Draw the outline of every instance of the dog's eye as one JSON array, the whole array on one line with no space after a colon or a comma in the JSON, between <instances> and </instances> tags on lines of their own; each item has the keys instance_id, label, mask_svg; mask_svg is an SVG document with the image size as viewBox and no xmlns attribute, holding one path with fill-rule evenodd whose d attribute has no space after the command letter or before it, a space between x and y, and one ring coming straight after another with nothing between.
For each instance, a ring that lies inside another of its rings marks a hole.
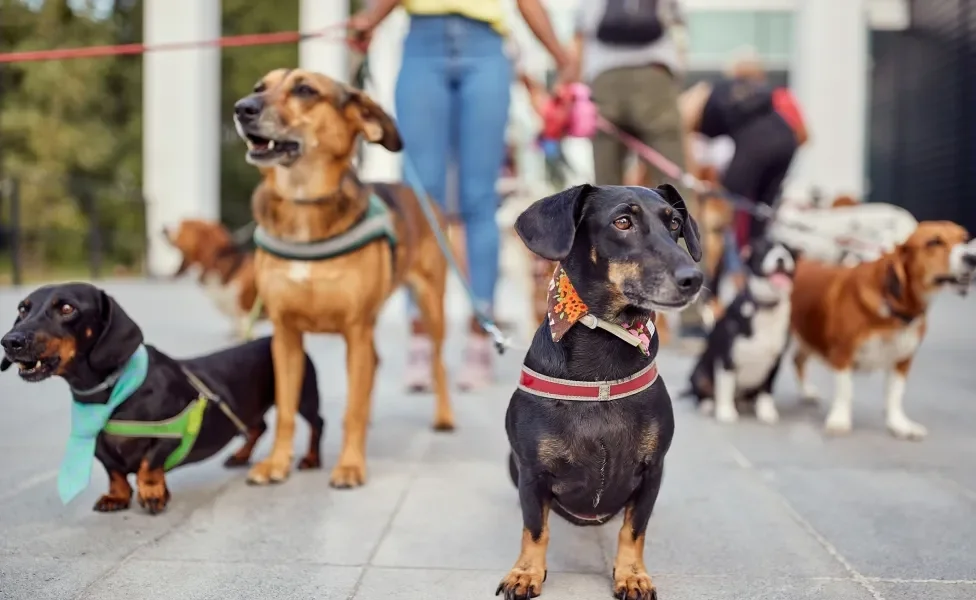
<instances>
[{"instance_id":1,"label":"dog's eye","mask_svg":"<svg viewBox=\"0 0 976 600\"><path fill-rule=\"evenodd\" d=\"M59 308L59 313L63 316L69 316L75 313L76 309L71 305L67 303L62 303Z\"/></svg>"},{"instance_id":2,"label":"dog's eye","mask_svg":"<svg viewBox=\"0 0 976 600\"><path fill-rule=\"evenodd\" d=\"M616 219L613 224L617 229L622 230L629 230L632 226L632 221L630 217L626 216L623 216Z\"/></svg>"},{"instance_id":3,"label":"dog's eye","mask_svg":"<svg viewBox=\"0 0 976 600\"><path fill-rule=\"evenodd\" d=\"M256 84L253 89L254 94L255 93L260 93L265 92L267 88L266 84L262 81Z\"/></svg>"},{"instance_id":4,"label":"dog's eye","mask_svg":"<svg viewBox=\"0 0 976 600\"><path fill-rule=\"evenodd\" d=\"M292 95L299 97L307 98L316 97L318 94L317 90L310 86L303 83L295 85L292 89Z\"/></svg>"},{"instance_id":5,"label":"dog's eye","mask_svg":"<svg viewBox=\"0 0 976 600\"><path fill-rule=\"evenodd\" d=\"M668 227L670 231L674 232L679 230L682 224L681 219L675 216L671 218L669 222Z\"/></svg>"},{"instance_id":6,"label":"dog's eye","mask_svg":"<svg viewBox=\"0 0 976 600\"><path fill-rule=\"evenodd\" d=\"M23 316L27 314L28 310L28 306L24 304L20 304L17 309L20 316Z\"/></svg>"},{"instance_id":7,"label":"dog's eye","mask_svg":"<svg viewBox=\"0 0 976 600\"><path fill-rule=\"evenodd\" d=\"M944 245L944 241L940 238L932 238L934 239L930 239L927 243L926 246L931 248L932 247L940 246Z\"/></svg>"}]
</instances>

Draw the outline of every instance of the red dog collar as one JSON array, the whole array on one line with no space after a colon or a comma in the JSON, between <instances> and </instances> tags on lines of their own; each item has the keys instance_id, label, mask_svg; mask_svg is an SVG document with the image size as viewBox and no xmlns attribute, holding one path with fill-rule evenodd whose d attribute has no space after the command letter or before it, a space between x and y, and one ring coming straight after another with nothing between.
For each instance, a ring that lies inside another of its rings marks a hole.
<instances>
[{"instance_id":1,"label":"red dog collar","mask_svg":"<svg viewBox=\"0 0 976 600\"><path fill-rule=\"evenodd\" d=\"M530 394L551 399L575 401L606 401L624 398L640 392L650 387L659 376L655 360L635 374L626 378L612 381L594 382L586 382L552 378L538 373L523 365L518 388Z\"/></svg>"}]
</instances>

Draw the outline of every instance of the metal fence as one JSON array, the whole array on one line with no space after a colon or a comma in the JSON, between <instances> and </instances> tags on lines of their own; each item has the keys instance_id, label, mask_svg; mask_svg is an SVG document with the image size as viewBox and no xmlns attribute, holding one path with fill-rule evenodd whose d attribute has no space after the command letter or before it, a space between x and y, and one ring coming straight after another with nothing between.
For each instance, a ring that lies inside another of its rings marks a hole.
<instances>
[{"instance_id":1,"label":"metal fence","mask_svg":"<svg viewBox=\"0 0 976 600\"><path fill-rule=\"evenodd\" d=\"M144 274L147 254L146 203L138 187L80 179L8 178L0 182L0 282L17 285L36 280L93 279L108 276Z\"/></svg>"}]
</instances>

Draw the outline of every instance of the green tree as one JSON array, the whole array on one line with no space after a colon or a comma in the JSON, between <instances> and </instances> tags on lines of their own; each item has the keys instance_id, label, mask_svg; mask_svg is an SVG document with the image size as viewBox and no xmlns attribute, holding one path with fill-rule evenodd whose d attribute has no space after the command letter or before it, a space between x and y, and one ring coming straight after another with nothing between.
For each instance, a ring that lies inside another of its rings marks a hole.
<instances>
[{"instance_id":1,"label":"green tree","mask_svg":"<svg viewBox=\"0 0 976 600\"><path fill-rule=\"evenodd\" d=\"M249 92L261 76L277 67L298 67L298 44L286 44L249 47L225 48L222 53L222 77L221 108L223 136L221 142L221 196L222 218L230 227L238 227L251 221L250 196L259 179L259 174L255 168L244 161L245 146L236 133L232 119L234 103ZM279 0L275 2L255 2L251 0L223 0L223 32L224 36L297 30L299 26L299 0Z\"/></svg>"}]
</instances>

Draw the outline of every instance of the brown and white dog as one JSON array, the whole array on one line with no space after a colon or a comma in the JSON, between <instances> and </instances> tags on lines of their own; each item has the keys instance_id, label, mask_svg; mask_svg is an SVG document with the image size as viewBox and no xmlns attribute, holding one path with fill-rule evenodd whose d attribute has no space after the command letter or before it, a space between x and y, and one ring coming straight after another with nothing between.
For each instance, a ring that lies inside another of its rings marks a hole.
<instances>
[{"instance_id":1,"label":"brown and white dog","mask_svg":"<svg viewBox=\"0 0 976 600\"><path fill-rule=\"evenodd\" d=\"M182 221L175 229L163 228L164 237L182 254L182 263L173 277L178 277L190 271L196 271L200 283L219 311L233 320L236 334L241 340L250 337L251 322L250 313L257 299L253 252L243 250L235 243L230 232L220 222L205 220L189 219Z\"/></svg>"},{"instance_id":2,"label":"brown and white dog","mask_svg":"<svg viewBox=\"0 0 976 600\"><path fill-rule=\"evenodd\" d=\"M924 221L906 241L876 260L848 267L830 265L801 259L797 266L792 297L791 327L799 342L794 361L804 398L816 399L816 392L806 380L806 364L810 356L816 356L825 362L833 373L835 382L834 398L825 423L827 434L845 434L852 430L853 372L886 370L885 410L887 430L900 439L920 439L927 434L926 428L908 418L902 408L907 375L926 330L926 312L936 293L947 286L956 286L962 294L968 286L976 266L976 251L963 227L949 221Z\"/></svg>"},{"instance_id":3,"label":"brown and white dog","mask_svg":"<svg viewBox=\"0 0 976 600\"><path fill-rule=\"evenodd\" d=\"M263 484L285 480L291 470L296 414L305 365L302 339L307 332L341 334L345 340L348 391L341 449L329 483L336 488L358 487L366 482L366 441L378 355L376 350L377 320L386 300L402 283L411 287L432 344L432 372L436 401L433 427L441 432L454 429L454 418L441 354L445 332L444 297L448 265L418 198L408 186L359 181L352 164L359 135L395 153L404 147L395 123L367 94L316 72L281 68L265 74L250 94L235 103L235 125L248 147L246 160L262 172L262 180L251 199L254 217L262 231L280 244L303 245L336 239L365 221L373 201L383 202L395 232L395 245L377 237L354 249L325 258L291 258L259 247L254 256L257 287L273 325L272 349L276 379L277 428L270 457L254 466L247 476L250 483Z\"/></svg>"}]
</instances>

